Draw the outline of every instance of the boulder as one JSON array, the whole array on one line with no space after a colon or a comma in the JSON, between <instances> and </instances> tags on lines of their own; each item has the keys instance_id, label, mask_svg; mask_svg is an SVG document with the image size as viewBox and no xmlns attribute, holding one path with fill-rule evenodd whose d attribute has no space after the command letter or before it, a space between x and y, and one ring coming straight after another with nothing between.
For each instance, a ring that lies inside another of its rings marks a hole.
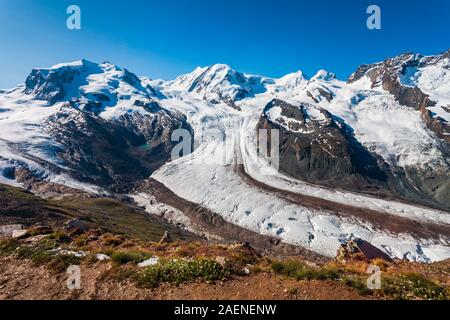
<instances>
[{"instance_id":1,"label":"boulder","mask_svg":"<svg viewBox=\"0 0 450 320\"><path fill-rule=\"evenodd\" d=\"M37 243L46 237L46 235L42 234L34 236L28 238L23 241L26 243L33 244Z\"/></svg>"},{"instance_id":2,"label":"boulder","mask_svg":"<svg viewBox=\"0 0 450 320\"><path fill-rule=\"evenodd\" d=\"M102 254L97 254L96 257L98 261L103 261L110 260L110 257L108 255Z\"/></svg>"},{"instance_id":3,"label":"boulder","mask_svg":"<svg viewBox=\"0 0 450 320\"><path fill-rule=\"evenodd\" d=\"M159 257L153 257L140 263L138 263L138 267L144 267L151 266L155 265L159 263Z\"/></svg>"},{"instance_id":4,"label":"boulder","mask_svg":"<svg viewBox=\"0 0 450 320\"><path fill-rule=\"evenodd\" d=\"M29 235L29 234L28 230L14 230L12 233L12 238L17 239L23 239L28 237Z\"/></svg>"},{"instance_id":5,"label":"boulder","mask_svg":"<svg viewBox=\"0 0 450 320\"><path fill-rule=\"evenodd\" d=\"M364 240L357 238L348 241L342 244L337 253L336 260L345 263L351 261L358 260L362 260L369 261L375 259L380 259L384 260L388 262L392 262L392 260L386 253Z\"/></svg>"}]
</instances>

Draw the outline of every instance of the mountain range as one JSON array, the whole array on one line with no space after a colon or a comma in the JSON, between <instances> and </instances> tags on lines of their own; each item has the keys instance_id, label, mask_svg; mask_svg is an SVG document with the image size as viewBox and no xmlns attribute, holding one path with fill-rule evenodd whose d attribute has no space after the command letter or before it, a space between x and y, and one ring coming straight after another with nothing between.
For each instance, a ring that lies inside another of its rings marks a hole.
<instances>
[{"instance_id":1,"label":"mountain range","mask_svg":"<svg viewBox=\"0 0 450 320\"><path fill-rule=\"evenodd\" d=\"M181 199L198 205L223 218L227 223L327 256L334 256L341 242L356 237L368 241L392 257L427 262L450 258L450 50L433 56L408 53L377 63L360 66L347 80L339 80L333 73L323 70L309 78L300 71L278 78L241 73L222 63L201 68L170 81L142 77L108 62L96 63L85 60L32 70L24 83L10 90L0 90L0 183L21 187L45 198L108 196L116 198L129 197L152 214L169 204L155 198L155 184ZM262 129L277 129L279 133L279 170L271 175L264 174L264 165L257 161L257 132ZM190 155L172 161L171 154L178 141L173 141L172 133L183 128L192 134L195 151ZM171 206L172 215L193 230L197 226L182 209ZM238 137L236 143L229 147L228 136Z\"/></svg>"}]
</instances>

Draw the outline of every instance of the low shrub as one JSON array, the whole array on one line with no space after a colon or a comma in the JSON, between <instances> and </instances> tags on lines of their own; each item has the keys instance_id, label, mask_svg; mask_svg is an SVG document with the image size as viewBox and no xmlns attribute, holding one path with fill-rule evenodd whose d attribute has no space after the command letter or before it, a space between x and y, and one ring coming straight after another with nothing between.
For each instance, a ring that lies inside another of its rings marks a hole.
<instances>
[{"instance_id":1,"label":"low shrub","mask_svg":"<svg viewBox=\"0 0 450 320\"><path fill-rule=\"evenodd\" d=\"M272 263L271 267L274 272L281 275L298 280L310 280L314 279L319 280L335 280L339 279L341 275L341 271L339 269L332 267L313 267L306 264L302 262L293 260L289 260L285 261L276 261Z\"/></svg>"},{"instance_id":2,"label":"low shrub","mask_svg":"<svg viewBox=\"0 0 450 320\"><path fill-rule=\"evenodd\" d=\"M49 239L53 240L58 243L69 243L72 241L71 237L62 231L56 231L49 235L48 238Z\"/></svg>"},{"instance_id":3,"label":"low shrub","mask_svg":"<svg viewBox=\"0 0 450 320\"><path fill-rule=\"evenodd\" d=\"M444 288L418 274L403 274L399 276L386 278L382 283L382 292L386 295L398 300L422 299L429 300L443 300L450 299L449 292Z\"/></svg>"},{"instance_id":4,"label":"low shrub","mask_svg":"<svg viewBox=\"0 0 450 320\"><path fill-rule=\"evenodd\" d=\"M18 247L15 251L17 258L22 259L26 259L30 260L35 265L42 265L47 264L53 270L57 272L62 272L66 270L70 265L75 265L80 263L81 258L71 255L61 255L51 251L57 247L57 245L54 239L44 239L36 245L32 246L23 245Z\"/></svg>"},{"instance_id":5,"label":"low shrub","mask_svg":"<svg viewBox=\"0 0 450 320\"><path fill-rule=\"evenodd\" d=\"M7 239L3 240L0 240L0 256L8 256L14 253L19 246L19 243L14 239Z\"/></svg>"},{"instance_id":6,"label":"low shrub","mask_svg":"<svg viewBox=\"0 0 450 320\"><path fill-rule=\"evenodd\" d=\"M61 273L66 271L69 266L74 265L79 265L82 259L73 255L56 255L51 258L51 259L48 265L50 269L56 272L57 273Z\"/></svg>"},{"instance_id":7,"label":"low shrub","mask_svg":"<svg viewBox=\"0 0 450 320\"><path fill-rule=\"evenodd\" d=\"M148 259L152 256L151 255L147 253L139 251L116 251L111 254L111 260L114 262L118 264L123 264L132 263L136 264Z\"/></svg>"},{"instance_id":8,"label":"low shrub","mask_svg":"<svg viewBox=\"0 0 450 320\"><path fill-rule=\"evenodd\" d=\"M230 263L233 267L237 269L241 269L249 264L253 264L257 262L258 260L256 256L251 254L249 254L246 252L236 252L231 255L228 259L229 259Z\"/></svg>"},{"instance_id":9,"label":"low shrub","mask_svg":"<svg viewBox=\"0 0 450 320\"><path fill-rule=\"evenodd\" d=\"M359 294L364 295L370 295L374 293L374 291L368 288L367 283L367 277L353 275L351 276L344 276L343 279L344 283L348 286L357 290Z\"/></svg>"},{"instance_id":10,"label":"low shrub","mask_svg":"<svg viewBox=\"0 0 450 320\"><path fill-rule=\"evenodd\" d=\"M162 282L168 282L177 285L186 282L198 280L210 282L213 281L225 279L228 275L228 271L215 261L210 259L198 259L194 260L162 261L156 265L147 267L137 278L138 285L145 287L153 287Z\"/></svg>"}]
</instances>

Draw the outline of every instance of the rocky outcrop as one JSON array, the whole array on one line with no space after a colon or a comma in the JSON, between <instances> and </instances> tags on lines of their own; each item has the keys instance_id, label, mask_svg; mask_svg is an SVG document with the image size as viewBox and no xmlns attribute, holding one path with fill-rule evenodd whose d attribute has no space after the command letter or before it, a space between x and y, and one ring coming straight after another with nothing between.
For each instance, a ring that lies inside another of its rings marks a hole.
<instances>
[{"instance_id":1,"label":"rocky outcrop","mask_svg":"<svg viewBox=\"0 0 450 320\"><path fill-rule=\"evenodd\" d=\"M351 129L327 111L313 106L302 104L298 107L276 99L266 106L258 124L258 129L279 129L280 139L280 170L298 179L330 186L338 186L353 189L369 188L380 189L387 187L387 176L379 166L377 158L369 152L353 137ZM312 115L313 111L316 115Z\"/></svg>"},{"instance_id":2,"label":"rocky outcrop","mask_svg":"<svg viewBox=\"0 0 450 320\"><path fill-rule=\"evenodd\" d=\"M0 236L12 236L13 232L23 230L23 225L19 224L11 224L7 225L0 225Z\"/></svg>"}]
</instances>

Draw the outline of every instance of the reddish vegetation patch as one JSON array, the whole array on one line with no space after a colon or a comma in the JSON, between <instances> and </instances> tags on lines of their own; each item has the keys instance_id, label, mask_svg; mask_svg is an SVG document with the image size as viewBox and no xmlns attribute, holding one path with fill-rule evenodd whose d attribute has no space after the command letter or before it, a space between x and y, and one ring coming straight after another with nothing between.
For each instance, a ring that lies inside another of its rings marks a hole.
<instances>
[{"instance_id":1,"label":"reddish vegetation patch","mask_svg":"<svg viewBox=\"0 0 450 320\"><path fill-rule=\"evenodd\" d=\"M195 300L200 299L242 299L246 300L269 299L368 299L360 295L353 289L348 287L343 284L330 281L297 281L289 279L284 279L268 273L262 273L252 276L240 277L227 281L220 281L213 284L195 282L178 285L163 284L153 289L138 288L132 281L115 281L102 276L111 266L107 263L99 263L89 266L83 265L81 269L82 275L82 290L69 291L66 286L66 274L55 275L44 267L32 267L30 262L0 258L0 299L114 299L160 299L164 300L179 299Z\"/></svg>"}]
</instances>

